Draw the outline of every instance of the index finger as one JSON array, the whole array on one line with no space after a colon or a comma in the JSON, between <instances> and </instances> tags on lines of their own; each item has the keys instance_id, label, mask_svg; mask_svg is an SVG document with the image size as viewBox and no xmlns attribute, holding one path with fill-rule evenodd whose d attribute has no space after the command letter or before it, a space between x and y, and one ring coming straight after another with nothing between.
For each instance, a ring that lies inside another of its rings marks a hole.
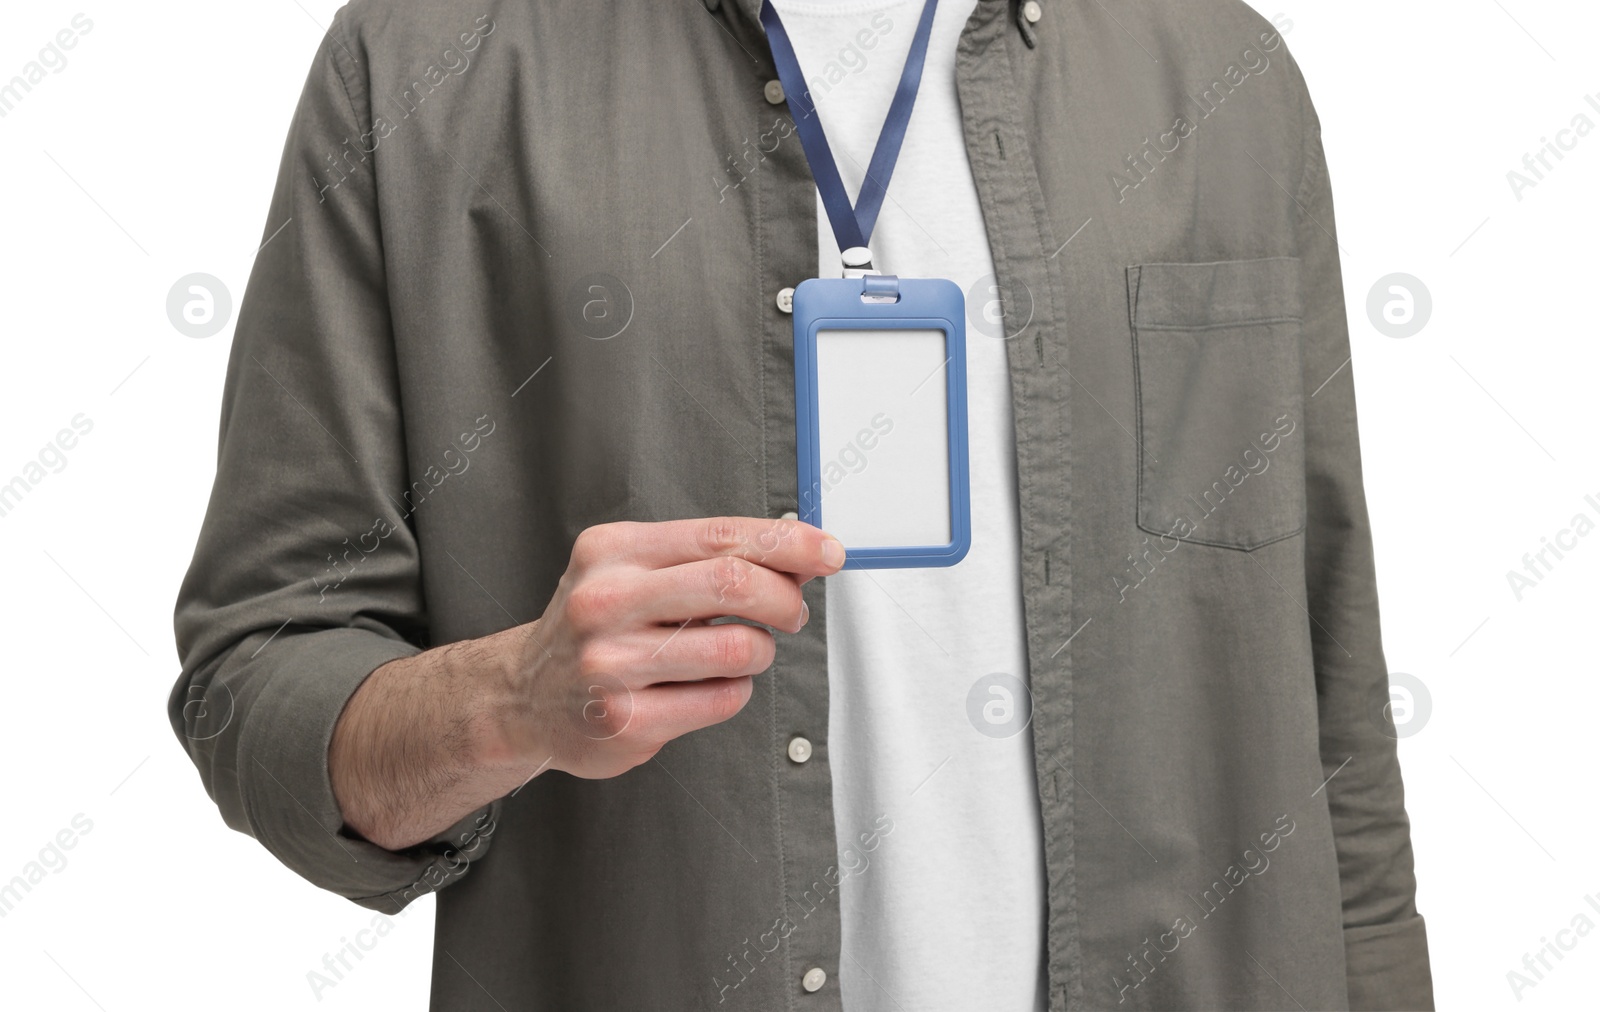
<instances>
[{"instance_id":1,"label":"index finger","mask_svg":"<svg viewBox=\"0 0 1600 1012\"><path fill-rule=\"evenodd\" d=\"M717 517L646 523L622 523L610 525L625 544L619 554L646 568L659 569L722 556L736 556L775 571L794 574L804 579L836 573L845 561L844 545L822 530L797 520L744 517Z\"/></svg>"}]
</instances>

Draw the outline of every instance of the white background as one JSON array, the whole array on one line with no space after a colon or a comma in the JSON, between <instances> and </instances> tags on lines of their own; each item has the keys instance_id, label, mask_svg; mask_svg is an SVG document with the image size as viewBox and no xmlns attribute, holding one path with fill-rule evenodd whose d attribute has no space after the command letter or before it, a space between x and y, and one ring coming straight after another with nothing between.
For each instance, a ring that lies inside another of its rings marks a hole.
<instances>
[{"instance_id":1,"label":"white background","mask_svg":"<svg viewBox=\"0 0 1600 1012\"><path fill-rule=\"evenodd\" d=\"M177 670L169 617L211 485L222 375L232 327L205 341L181 336L166 320L165 295L178 277L200 270L222 278L238 303L263 226L286 126L323 26L337 5L326 0L88 6L33 0L0 14L0 82L17 72L81 10L95 23L68 58L0 121L0 178L4 183L0 292L5 318L0 483L18 473L75 414L87 414L95 428L0 525L7 680L0 754L6 776L0 883L15 875L80 812L93 822L62 867L0 920L0 1002L13 1009L425 1008L433 900L421 900L338 986L315 997L306 976L372 915L294 879L251 840L224 828L167 725L164 703ZM1595 447L1600 131L1586 138L1519 202L1505 175L1582 111L1600 125L1584 94L1600 95L1600 8L1578 0L1280 2L1258 7L1294 19L1288 36L1318 100L1334 179L1389 662L1428 687L1432 716L1400 745L1440 1007L1562 1009L1589 1004L1600 989L1600 931L1586 938L1518 1001L1506 974L1577 915L1600 883L1595 861L1596 604L1600 599L1600 533L1588 537L1518 602L1505 576L1600 495ZM1416 337L1389 339L1367 321L1367 290L1393 271L1420 277L1433 294L1433 319Z\"/></svg>"}]
</instances>

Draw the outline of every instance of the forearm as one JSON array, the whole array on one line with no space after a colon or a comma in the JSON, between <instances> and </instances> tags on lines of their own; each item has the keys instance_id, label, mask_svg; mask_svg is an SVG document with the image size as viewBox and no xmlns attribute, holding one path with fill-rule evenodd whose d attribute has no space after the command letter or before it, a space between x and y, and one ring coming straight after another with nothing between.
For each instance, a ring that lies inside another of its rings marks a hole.
<instances>
[{"instance_id":1,"label":"forearm","mask_svg":"<svg viewBox=\"0 0 1600 1012\"><path fill-rule=\"evenodd\" d=\"M332 787L348 828L385 849L401 850L434 836L475 810L517 788L541 769L538 763L522 757L528 750L508 748L498 727L494 699L515 654L515 642L526 630L511 629L485 637L451 644L388 663L372 673L351 698L335 727L328 754Z\"/></svg>"},{"instance_id":2,"label":"forearm","mask_svg":"<svg viewBox=\"0 0 1600 1012\"><path fill-rule=\"evenodd\" d=\"M776 647L768 628L797 632L807 620L801 587L809 579L839 571L846 553L837 540L800 521L715 518L645 524L624 522L591 527L580 534L549 607L537 622L389 662L378 668L352 693L329 738L329 781L345 824L379 847L399 851L429 838L551 768L586 779L615 777L651 759L670 739L733 717L750 699L752 677L770 668ZM747 620L708 625L721 615Z\"/></svg>"}]
</instances>

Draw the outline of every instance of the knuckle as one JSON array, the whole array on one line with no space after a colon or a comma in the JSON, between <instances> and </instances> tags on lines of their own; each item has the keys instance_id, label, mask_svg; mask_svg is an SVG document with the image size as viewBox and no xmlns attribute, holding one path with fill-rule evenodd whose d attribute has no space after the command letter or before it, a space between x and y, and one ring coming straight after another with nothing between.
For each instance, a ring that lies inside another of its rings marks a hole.
<instances>
[{"instance_id":1,"label":"knuckle","mask_svg":"<svg viewBox=\"0 0 1600 1012\"><path fill-rule=\"evenodd\" d=\"M745 559L733 556L716 559L711 568L711 578L718 602L746 603L752 595L751 583L756 574L756 566Z\"/></svg>"},{"instance_id":2,"label":"knuckle","mask_svg":"<svg viewBox=\"0 0 1600 1012\"><path fill-rule=\"evenodd\" d=\"M589 684L582 701L580 714L585 736L594 739L603 740L616 737L628 729L632 718L632 696L626 689L602 684Z\"/></svg>"},{"instance_id":3,"label":"knuckle","mask_svg":"<svg viewBox=\"0 0 1600 1012\"><path fill-rule=\"evenodd\" d=\"M628 708L608 693L604 698L593 700L586 707L586 719L594 733L603 739L614 738L627 729L629 713Z\"/></svg>"},{"instance_id":4,"label":"knuckle","mask_svg":"<svg viewBox=\"0 0 1600 1012\"><path fill-rule=\"evenodd\" d=\"M707 520L702 529L700 537L702 550L709 555L729 554L740 550L746 542L742 525L732 517L719 517Z\"/></svg>"},{"instance_id":5,"label":"knuckle","mask_svg":"<svg viewBox=\"0 0 1600 1012\"><path fill-rule=\"evenodd\" d=\"M603 628L615 620L620 614L622 603L622 591L620 587L607 581L591 579L578 584L571 590L566 603L567 616L575 628L592 630Z\"/></svg>"},{"instance_id":6,"label":"knuckle","mask_svg":"<svg viewBox=\"0 0 1600 1012\"><path fill-rule=\"evenodd\" d=\"M610 534L608 530L609 525L597 525L585 529L579 533L575 539L571 555L572 561L580 565L591 565L603 558Z\"/></svg>"},{"instance_id":7,"label":"knuckle","mask_svg":"<svg viewBox=\"0 0 1600 1012\"><path fill-rule=\"evenodd\" d=\"M718 627L717 634L710 638L708 662L712 668L719 671L740 671L752 661L754 656L752 630L736 623Z\"/></svg>"}]
</instances>

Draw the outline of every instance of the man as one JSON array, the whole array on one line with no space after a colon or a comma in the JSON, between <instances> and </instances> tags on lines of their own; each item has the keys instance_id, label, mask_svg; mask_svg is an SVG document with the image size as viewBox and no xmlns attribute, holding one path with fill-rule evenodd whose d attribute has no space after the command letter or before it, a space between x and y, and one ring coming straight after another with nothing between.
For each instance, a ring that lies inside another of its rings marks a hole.
<instances>
[{"instance_id":1,"label":"man","mask_svg":"<svg viewBox=\"0 0 1600 1012\"><path fill-rule=\"evenodd\" d=\"M1315 113L1279 28L1230 0L1118 7L1063 1L947 0L937 6L922 82L873 250L886 273L952 278L967 292L973 546L951 569L841 573L841 543L798 521L792 288L841 269L794 118L816 114L855 194L923 11L921 0L779 1L810 95L785 95L756 0L596 6L354 2L334 17L292 124L260 256L235 330L214 496L176 615L183 666L171 717L225 818L310 881L387 914L438 891L433 1008L1431 1008L1431 983L1382 657L1330 187Z\"/></svg>"}]
</instances>

